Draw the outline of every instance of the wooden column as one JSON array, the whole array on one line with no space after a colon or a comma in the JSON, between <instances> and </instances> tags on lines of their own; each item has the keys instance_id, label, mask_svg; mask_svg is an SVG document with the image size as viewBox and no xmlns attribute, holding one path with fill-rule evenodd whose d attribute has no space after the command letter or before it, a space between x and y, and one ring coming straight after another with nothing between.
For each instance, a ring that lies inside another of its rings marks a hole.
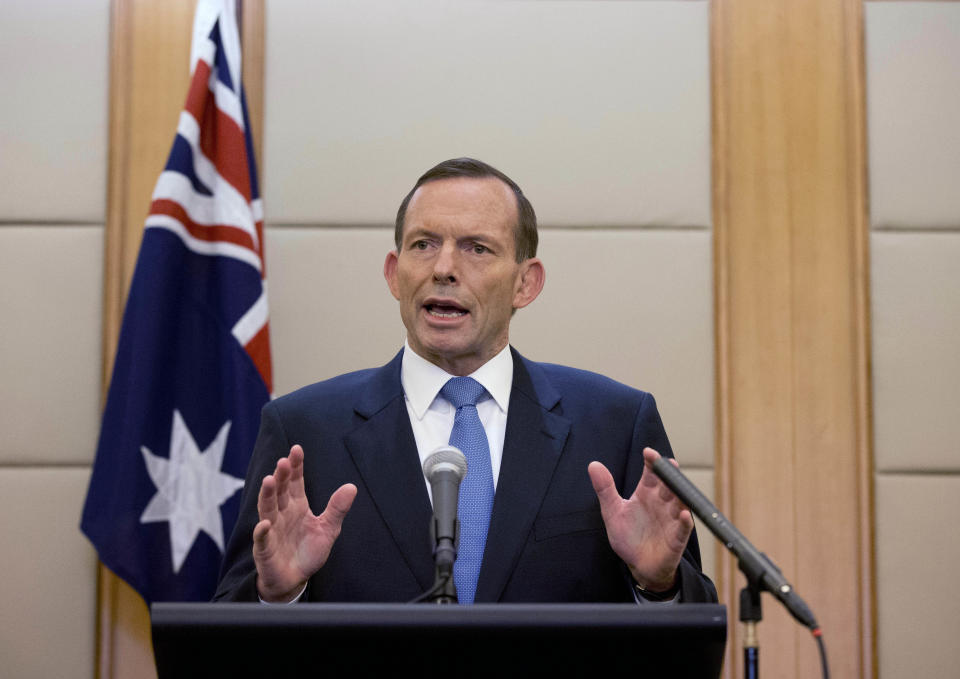
<instances>
[{"instance_id":1,"label":"wooden column","mask_svg":"<svg viewBox=\"0 0 960 679\"><path fill-rule=\"evenodd\" d=\"M153 189L168 156L189 85L189 62L195 1L170 2L165 0L113 0L111 17L110 96L110 136L106 232L105 236L103 330L103 397L109 385L126 296L129 288ZM97 676L105 679L155 677L147 607L137 593L101 565L98 578ZM243 71L258 158L262 134L264 26L264 0L242 0Z\"/></svg>"},{"instance_id":2,"label":"wooden column","mask_svg":"<svg viewBox=\"0 0 960 679\"><path fill-rule=\"evenodd\" d=\"M715 0L711 6L717 403L717 494L721 509L754 543L769 554L812 607L823 629L834 677L875 676L869 361L868 273L862 8L860 0ZM765 595L760 637L762 677L820 677L815 641L769 595ZM719 561L721 598L730 604L731 628L727 672L742 677L742 638L736 602L745 580L725 553Z\"/></svg>"}]
</instances>

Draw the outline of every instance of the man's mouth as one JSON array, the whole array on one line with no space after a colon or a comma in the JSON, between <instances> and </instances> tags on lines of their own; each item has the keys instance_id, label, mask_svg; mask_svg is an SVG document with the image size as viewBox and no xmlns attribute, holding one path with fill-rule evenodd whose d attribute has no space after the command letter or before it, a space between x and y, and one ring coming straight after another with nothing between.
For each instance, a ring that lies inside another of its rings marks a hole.
<instances>
[{"instance_id":1,"label":"man's mouth","mask_svg":"<svg viewBox=\"0 0 960 679\"><path fill-rule=\"evenodd\" d=\"M460 317L466 315L468 312L458 305L446 303L428 303L423 306L429 314L434 317L447 319Z\"/></svg>"}]
</instances>

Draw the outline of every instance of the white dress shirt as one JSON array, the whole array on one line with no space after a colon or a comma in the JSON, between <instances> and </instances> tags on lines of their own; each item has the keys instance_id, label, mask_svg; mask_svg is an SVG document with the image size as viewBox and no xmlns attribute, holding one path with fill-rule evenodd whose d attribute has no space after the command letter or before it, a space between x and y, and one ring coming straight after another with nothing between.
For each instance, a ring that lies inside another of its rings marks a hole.
<instances>
[{"instance_id":1,"label":"white dress shirt","mask_svg":"<svg viewBox=\"0 0 960 679\"><path fill-rule=\"evenodd\" d=\"M454 376L420 356L406 342L402 359L401 380L407 409L421 464L437 448L447 444L453 427L456 409L438 393L448 380ZM506 347L469 376L481 384L488 392L477 402L477 411L487 437L490 453L493 482L496 489L502 458L510 394L512 389L513 363L510 348Z\"/></svg>"}]
</instances>

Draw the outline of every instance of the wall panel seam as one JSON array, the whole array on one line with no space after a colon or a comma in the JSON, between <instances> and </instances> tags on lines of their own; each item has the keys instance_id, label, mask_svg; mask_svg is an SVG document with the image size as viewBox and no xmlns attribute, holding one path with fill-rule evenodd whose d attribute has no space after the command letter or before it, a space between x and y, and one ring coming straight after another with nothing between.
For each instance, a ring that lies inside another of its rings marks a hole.
<instances>
[{"instance_id":1,"label":"wall panel seam","mask_svg":"<svg viewBox=\"0 0 960 679\"><path fill-rule=\"evenodd\" d=\"M637 224L605 225L601 224L595 225L584 224L568 225L561 225L538 223L538 231L602 231L617 232L632 231L655 232L681 232L710 233L713 229L709 226L687 225L651 225ZM265 224L267 229L283 228L288 229L345 230L393 230L395 226L391 223L362 223L340 222L288 222L272 221L268 219Z\"/></svg>"},{"instance_id":2,"label":"wall panel seam","mask_svg":"<svg viewBox=\"0 0 960 679\"><path fill-rule=\"evenodd\" d=\"M948 233L956 233L960 232L960 224L952 226L922 226L918 227L900 226L875 225L870 228L873 233L890 233L905 234L928 235L934 235ZM960 2L960 0L955 1Z\"/></svg>"},{"instance_id":3,"label":"wall panel seam","mask_svg":"<svg viewBox=\"0 0 960 679\"><path fill-rule=\"evenodd\" d=\"M11 462L4 461L0 463L0 472L7 470L46 470L50 471L57 470L81 470L88 471L92 468L92 463L59 463L55 462L49 463L25 462L21 463L16 461Z\"/></svg>"},{"instance_id":4,"label":"wall panel seam","mask_svg":"<svg viewBox=\"0 0 960 679\"><path fill-rule=\"evenodd\" d=\"M76 219L72 218L59 220L35 219L24 219L20 220L13 218L0 218L0 228L7 227L75 227L82 228L97 227L102 228L105 224L105 220L89 220L81 218Z\"/></svg>"},{"instance_id":5,"label":"wall panel seam","mask_svg":"<svg viewBox=\"0 0 960 679\"><path fill-rule=\"evenodd\" d=\"M877 469L874 474L876 478L892 478L896 477L919 478L955 478L960 479L960 469L921 469L899 468L894 467L890 468Z\"/></svg>"}]
</instances>

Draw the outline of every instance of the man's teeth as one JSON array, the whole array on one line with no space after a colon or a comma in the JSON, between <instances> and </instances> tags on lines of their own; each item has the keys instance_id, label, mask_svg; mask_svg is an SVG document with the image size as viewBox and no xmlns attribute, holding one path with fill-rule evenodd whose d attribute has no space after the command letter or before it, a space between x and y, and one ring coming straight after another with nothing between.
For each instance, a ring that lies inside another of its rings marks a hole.
<instances>
[{"instance_id":1,"label":"man's teeth","mask_svg":"<svg viewBox=\"0 0 960 679\"><path fill-rule=\"evenodd\" d=\"M428 312L432 315L441 318L453 318L462 316L466 314L464 310L444 309L442 310L432 306L428 308Z\"/></svg>"}]
</instances>

